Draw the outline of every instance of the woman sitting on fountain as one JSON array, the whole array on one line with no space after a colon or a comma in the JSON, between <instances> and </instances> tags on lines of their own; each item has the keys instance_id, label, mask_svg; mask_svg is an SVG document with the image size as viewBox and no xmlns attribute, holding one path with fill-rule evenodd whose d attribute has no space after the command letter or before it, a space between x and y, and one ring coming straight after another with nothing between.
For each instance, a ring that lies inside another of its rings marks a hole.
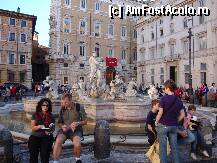
<instances>
[{"instance_id":1,"label":"woman sitting on fountain","mask_svg":"<svg viewBox=\"0 0 217 163\"><path fill-rule=\"evenodd\" d=\"M53 136L52 134L55 128L55 122L54 118L52 114L52 107L50 99L46 98L42 98L38 103L36 107L36 111L32 116L31 125L32 131L29 140L28 145L30 153L30 163L38 163L38 155L40 151L40 155L41 161L43 163L49 163L50 152L51 152L53 141Z\"/></svg>"}]
</instances>

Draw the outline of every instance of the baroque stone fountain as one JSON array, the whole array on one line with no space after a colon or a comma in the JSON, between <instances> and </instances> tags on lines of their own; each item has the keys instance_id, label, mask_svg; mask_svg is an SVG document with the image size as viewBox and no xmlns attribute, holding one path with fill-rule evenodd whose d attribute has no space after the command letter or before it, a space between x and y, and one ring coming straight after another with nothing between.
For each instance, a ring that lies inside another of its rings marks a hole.
<instances>
[{"instance_id":1,"label":"baroque stone fountain","mask_svg":"<svg viewBox=\"0 0 217 163\"><path fill-rule=\"evenodd\" d=\"M101 58L97 57L95 51L89 59L90 69L90 73L89 84L87 84L83 81L79 81L78 83L73 83L71 93L74 99L79 102L84 106L85 110L90 121L91 122L95 123L95 121L100 119L107 120L112 123L124 126L125 125L129 126L129 124L144 124L148 111L149 113L151 99L148 97L139 96L137 93L137 88L136 79L134 78L126 85L122 80L118 74L116 74L115 79L111 81L110 85L106 85L106 82L102 74L103 65L103 61ZM57 86L53 80L48 76L44 82L46 86L50 87L49 91L46 96L52 100L53 106L53 113L56 114L59 112L60 106L60 101L59 96L57 92ZM35 99L29 100L29 99L24 102L24 110L29 118L35 110L36 105L39 99ZM124 90L125 86L127 88L125 92Z\"/></svg>"}]
</instances>

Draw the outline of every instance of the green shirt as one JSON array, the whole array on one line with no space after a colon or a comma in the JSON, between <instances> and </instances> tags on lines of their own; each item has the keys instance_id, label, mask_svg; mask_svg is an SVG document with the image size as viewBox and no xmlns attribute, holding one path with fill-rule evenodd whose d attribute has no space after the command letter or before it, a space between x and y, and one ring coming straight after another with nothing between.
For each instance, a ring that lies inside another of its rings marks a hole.
<instances>
[{"instance_id":1,"label":"green shirt","mask_svg":"<svg viewBox=\"0 0 217 163\"><path fill-rule=\"evenodd\" d=\"M79 104L80 106L80 110L78 107L77 110L74 104L73 104L71 108L63 109L61 109L59 114L58 123L66 124L67 125L71 125L72 121L73 122L83 121L87 119L87 116L85 111L83 107ZM77 111L78 110L80 111Z\"/></svg>"}]
</instances>

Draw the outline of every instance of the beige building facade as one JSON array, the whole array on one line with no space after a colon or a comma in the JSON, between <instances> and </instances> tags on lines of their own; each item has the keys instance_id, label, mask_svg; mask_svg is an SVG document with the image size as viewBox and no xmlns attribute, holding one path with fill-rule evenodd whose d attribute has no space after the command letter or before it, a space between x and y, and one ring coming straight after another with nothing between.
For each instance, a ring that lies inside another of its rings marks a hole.
<instances>
[{"instance_id":1,"label":"beige building facade","mask_svg":"<svg viewBox=\"0 0 217 163\"><path fill-rule=\"evenodd\" d=\"M4 10L0 9L0 83L9 82L18 82L23 84L31 88L32 72L31 60L32 52L32 44L33 34L35 29L36 21L37 17L35 16L25 14L18 12Z\"/></svg>"},{"instance_id":2,"label":"beige building facade","mask_svg":"<svg viewBox=\"0 0 217 163\"><path fill-rule=\"evenodd\" d=\"M112 19L109 16L109 5L139 4L132 0L55 0L51 0L50 19L50 54L48 58L50 71L50 76L61 84L73 83L81 79L88 82L90 73L88 59L92 55L92 51L96 51L97 55L104 59L104 74L105 78L113 79L113 72L120 74L124 81L129 81L132 77L136 77L137 43L136 45L137 35L135 27L137 18L130 17L126 17L122 20L118 18ZM112 68L106 67L106 57L113 58L117 58L118 64L117 66Z\"/></svg>"},{"instance_id":3,"label":"beige building facade","mask_svg":"<svg viewBox=\"0 0 217 163\"><path fill-rule=\"evenodd\" d=\"M201 85L201 83L206 83L210 86L212 82L217 82L217 6L217 0L167 0L163 1L157 0L151 6L159 6L169 4L172 6L182 6L186 5L196 7L194 8L205 6L209 8L211 12L211 16L195 16L190 18L186 16L175 16L153 17L146 17L138 20L137 29L138 36L137 41L138 64L137 65L137 78L139 84L143 83L146 85L153 83L161 85L166 79L172 79L176 82L178 86L184 86L188 87L189 79L189 42L188 35L189 28L192 28L192 51L191 55L192 57L191 64L193 88Z\"/></svg>"}]
</instances>

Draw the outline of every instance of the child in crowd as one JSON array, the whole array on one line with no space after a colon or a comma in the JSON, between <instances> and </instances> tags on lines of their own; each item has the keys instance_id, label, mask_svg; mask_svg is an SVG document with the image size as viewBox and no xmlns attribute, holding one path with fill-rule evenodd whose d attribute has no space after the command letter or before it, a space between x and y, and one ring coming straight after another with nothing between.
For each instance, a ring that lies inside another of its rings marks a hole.
<instances>
[{"instance_id":1,"label":"child in crowd","mask_svg":"<svg viewBox=\"0 0 217 163\"><path fill-rule=\"evenodd\" d=\"M205 157L209 157L209 155L207 151L205 150L204 149L202 141L202 138L199 132L198 133L198 128L200 123L198 121L196 115L195 117L196 107L193 105L189 105L188 109L187 118L187 123L188 127L192 133L193 133L195 137L195 141L191 144L191 155L192 159L196 160L197 159L196 155L196 151L198 146L201 148L202 152L202 153Z\"/></svg>"},{"instance_id":2,"label":"child in crowd","mask_svg":"<svg viewBox=\"0 0 217 163\"><path fill-rule=\"evenodd\" d=\"M155 99L153 101L152 99L151 105L151 109L147 116L146 122L146 126L148 134L148 141L150 144L151 146L154 143L157 137L157 133L155 129L155 122L158 110L159 110L159 104L160 104L159 100Z\"/></svg>"}]
</instances>

